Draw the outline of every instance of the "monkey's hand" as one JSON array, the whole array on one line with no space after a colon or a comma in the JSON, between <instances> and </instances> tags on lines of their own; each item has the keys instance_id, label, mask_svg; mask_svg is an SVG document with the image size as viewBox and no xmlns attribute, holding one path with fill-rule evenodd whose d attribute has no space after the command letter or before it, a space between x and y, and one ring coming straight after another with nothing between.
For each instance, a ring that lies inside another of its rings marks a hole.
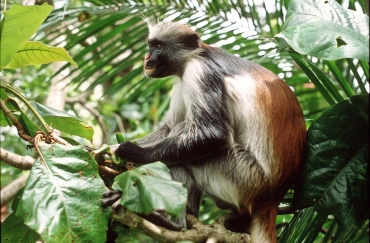
<instances>
[{"instance_id":1,"label":"monkey's hand","mask_svg":"<svg viewBox=\"0 0 370 243\"><path fill-rule=\"evenodd\" d=\"M112 158L114 163L118 165L123 165L124 163L129 170L127 166L132 163L126 162L129 161L136 161L136 154L139 153L142 148L135 144L135 143L126 141L128 142L126 142L121 143L118 147L118 145L114 145L110 146L110 151L115 154L113 154ZM103 193L103 198L101 201L101 205L104 207L112 206L112 210L117 210L121 205L120 203L122 195L122 191L118 190L111 190Z\"/></svg>"},{"instance_id":2,"label":"monkey's hand","mask_svg":"<svg viewBox=\"0 0 370 243\"><path fill-rule=\"evenodd\" d=\"M112 206L113 211L114 210L116 210L121 206L120 202L122 195L122 191L118 190L109 190L111 191L104 192L103 195L103 199L100 201L102 206L105 207Z\"/></svg>"},{"instance_id":3,"label":"monkey's hand","mask_svg":"<svg viewBox=\"0 0 370 243\"><path fill-rule=\"evenodd\" d=\"M115 150L114 154L120 158L124 160L136 163L142 162L143 155L144 149L136 144L136 143L128 141L121 143L117 149Z\"/></svg>"}]
</instances>

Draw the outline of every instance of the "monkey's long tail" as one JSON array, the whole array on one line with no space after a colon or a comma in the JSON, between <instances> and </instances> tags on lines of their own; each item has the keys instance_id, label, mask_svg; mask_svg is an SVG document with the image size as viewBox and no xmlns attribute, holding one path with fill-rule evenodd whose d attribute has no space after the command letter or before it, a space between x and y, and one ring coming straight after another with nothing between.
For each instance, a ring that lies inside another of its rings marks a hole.
<instances>
[{"instance_id":1,"label":"monkey's long tail","mask_svg":"<svg viewBox=\"0 0 370 243\"><path fill-rule=\"evenodd\" d=\"M277 243L276 228L275 224L277 212L277 205L274 204L269 207L266 208L262 211L258 211L258 214L254 215L252 215L252 219L251 223L250 232L252 243Z\"/></svg>"}]
</instances>

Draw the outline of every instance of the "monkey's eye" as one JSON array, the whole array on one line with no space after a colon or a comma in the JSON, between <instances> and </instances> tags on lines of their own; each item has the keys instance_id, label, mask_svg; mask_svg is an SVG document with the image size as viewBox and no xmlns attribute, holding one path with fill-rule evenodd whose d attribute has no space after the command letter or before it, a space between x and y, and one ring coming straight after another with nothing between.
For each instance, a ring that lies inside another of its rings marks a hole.
<instances>
[{"instance_id":1,"label":"monkey's eye","mask_svg":"<svg viewBox=\"0 0 370 243\"><path fill-rule=\"evenodd\" d=\"M162 49L162 45L158 44L156 47L156 49L161 50Z\"/></svg>"}]
</instances>

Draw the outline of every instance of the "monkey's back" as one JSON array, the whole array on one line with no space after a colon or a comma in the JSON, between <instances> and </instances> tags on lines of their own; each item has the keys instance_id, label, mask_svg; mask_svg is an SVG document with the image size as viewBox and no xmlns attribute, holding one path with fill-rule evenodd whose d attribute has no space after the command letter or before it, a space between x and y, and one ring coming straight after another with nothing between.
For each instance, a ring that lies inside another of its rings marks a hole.
<instances>
[{"instance_id":1,"label":"monkey's back","mask_svg":"<svg viewBox=\"0 0 370 243\"><path fill-rule=\"evenodd\" d=\"M207 89L222 87L223 93L220 97L226 106L224 110L211 111L225 113L221 116L228 123L229 139L229 149L226 155L214 159L218 162L211 161L200 170L198 165L191 165L192 169L197 167L194 173L204 174L208 175L207 171L215 170L219 173L210 175L227 186L221 188L217 186L209 186L211 178L198 176L198 183L203 186L209 195L215 198L217 194L222 194L221 198L232 198L233 202L227 202L239 207L249 208L251 202L259 198L264 202L266 193L272 199L281 198L297 173L303 152L306 131L303 113L298 101L288 85L273 73L259 65L249 61L229 54L218 48L206 46L206 48L196 57L191 62L201 65L191 70L193 75L197 72L207 78ZM244 196L240 194L240 184L241 180L246 188ZM238 173L233 169L228 170L228 166L239 167ZM203 90L202 86L197 88L193 81L192 88ZM188 99L189 104L195 99Z\"/></svg>"}]
</instances>

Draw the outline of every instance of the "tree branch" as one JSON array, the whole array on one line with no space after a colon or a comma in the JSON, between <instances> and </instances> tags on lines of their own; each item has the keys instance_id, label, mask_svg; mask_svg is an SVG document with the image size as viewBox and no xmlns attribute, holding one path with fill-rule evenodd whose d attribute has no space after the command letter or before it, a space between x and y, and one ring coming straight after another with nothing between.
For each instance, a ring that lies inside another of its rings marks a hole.
<instances>
[{"instance_id":1,"label":"tree branch","mask_svg":"<svg viewBox=\"0 0 370 243\"><path fill-rule=\"evenodd\" d=\"M66 97L65 101L66 101L67 104L73 104L82 102L86 102L88 97L93 93L93 90L87 90L89 91L85 91L73 97Z\"/></svg>"},{"instance_id":2,"label":"tree branch","mask_svg":"<svg viewBox=\"0 0 370 243\"><path fill-rule=\"evenodd\" d=\"M34 163L35 159L29 156L21 156L0 148L0 160L14 167L24 170L30 170L32 166Z\"/></svg>"},{"instance_id":3,"label":"tree branch","mask_svg":"<svg viewBox=\"0 0 370 243\"><path fill-rule=\"evenodd\" d=\"M3 188L1 190L1 207L5 205L12 200L18 191L25 186L28 176L29 175L25 175L23 176L22 176L13 181L9 184Z\"/></svg>"},{"instance_id":4,"label":"tree branch","mask_svg":"<svg viewBox=\"0 0 370 243\"><path fill-rule=\"evenodd\" d=\"M277 214L280 215L292 214L296 211L295 210L292 206L282 206L284 207L279 207L278 210Z\"/></svg>"},{"instance_id":5,"label":"tree branch","mask_svg":"<svg viewBox=\"0 0 370 243\"><path fill-rule=\"evenodd\" d=\"M107 144L108 142L108 131L106 127L102 118L101 114L89 104L86 102L80 102L80 104L92 114L95 118L97 120L102 132L102 144Z\"/></svg>"},{"instance_id":6,"label":"tree branch","mask_svg":"<svg viewBox=\"0 0 370 243\"><path fill-rule=\"evenodd\" d=\"M236 242L250 243L251 241L249 234L236 233L229 231L222 225L216 222L211 225L204 225L195 217L187 214L187 223L190 229L185 231L172 231L155 225L132 212L122 207L115 211L112 211L112 218L128 226L137 230L153 239L164 243L171 242L185 241L200 242L212 242L216 243L229 242Z\"/></svg>"}]
</instances>

